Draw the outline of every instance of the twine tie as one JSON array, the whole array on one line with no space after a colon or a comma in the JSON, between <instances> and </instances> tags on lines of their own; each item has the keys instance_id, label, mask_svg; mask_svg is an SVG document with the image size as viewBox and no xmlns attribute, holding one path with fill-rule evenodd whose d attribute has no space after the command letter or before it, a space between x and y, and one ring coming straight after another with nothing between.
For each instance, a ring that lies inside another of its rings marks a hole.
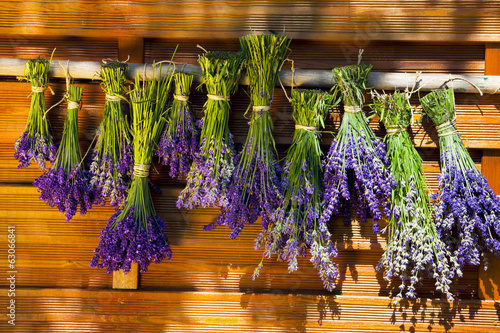
<instances>
[{"instance_id":1,"label":"twine tie","mask_svg":"<svg viewBox=\"0 0 500 333\"><path fill-rule=\"evenodd\" d=\"M150 164L140 164L136 163L135 165L134 163L133 175L139 177L143 178L147 178L149 175Z\"/></svg>"}]
</instances>

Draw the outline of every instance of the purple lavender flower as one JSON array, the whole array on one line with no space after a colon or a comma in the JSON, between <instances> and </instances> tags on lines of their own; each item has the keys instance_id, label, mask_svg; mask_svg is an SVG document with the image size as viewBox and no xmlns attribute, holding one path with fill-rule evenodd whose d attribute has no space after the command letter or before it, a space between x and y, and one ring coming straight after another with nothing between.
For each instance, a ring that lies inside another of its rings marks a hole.
<instances>
[{"instance_id":1,"label":"purple lavender flower","mask_svg":"<svg viewBox=\"0 0 500 333\"><path fill-rule=\"evenodd\" d=\"M164 259L170 260L172 255L169 242L163 231L165 225L162 219L158 216L149 216L145 226L135 222L134 215L134 209L132 206L126 215L117 224L117 217L120 216L120 211L116 212L110 219L107 225L101 232L100 242L90 263L90 267L106 268L108 274L121 269L125 274L130 272L132 262L137 262L140 266L141 273L145 273L148 267L151 262L158 264Z\"/></svg>"},{"instance_id":2,"label":"purple lavender flower","mask_svg":"<svg viewBox=\"0 0 500 333\"><path fill-rule=\"evenodd\" d=\"M133 154L129 127L123 104L124 99L121 95L123 91L128 69L128 65L124 63L115 62L104 64L101 68L101 72L100 76L103 81L103 88L106 94L106 100L103 112L103 118L96 134L96 143L92 152L92 161L89 169L94 195L98 200L99 205L105 205L105 199L109 197L110 203L113 207L122 207L125 201L126 193L133 166Z\"/></svg>"},{"instance_id":3,"label":"purple lavender flower","mask_svg":"<svg viewBox=\"0 0 500 333\"><path fill-rule=\"evenodd\" d=\"M243 55L238 52L209 52L200 56L199 60L203 73L203 83L206 87L209 97L204 105L204 117L201 122L202 126L200 149L193 162L187 176L187 183L177 201L177 207L191 209L198 207L221 206L227 205L227 189L234 167L234 149L233 138L229 130L229 113L231 108L228 95L237 91L238 86L237 82L240 75L243 63Z\"/></svg>"},{"instance_id":4,"label":"purple lavender flower","mask_svg":"<svg viewBox=\"0 0 500 333\"><path fill-rule=\"evenodd\" d=\"M33 182L33 185L37 187L40 194L40 200L45 201L50 207L57 207L60 212L65 214L67 221L70 221L77 211L77 207L79 204L81 215L84 215L94 202L94 194L88 180L88 173L81 167L82 157L78 137L78 108L68 110L67 116L65 122L63 136L52 167ZM80 103L83 88L74 86L69 86L68 99L76 103Z\"/></svg>"},{"instance_id":5,"label":"purple lavender flower","mask_svg":"<svg viewBox=\"0 0 500 333\"><path fill-rule=\"evenodd\" d=\"M40 58L29 60L26 65L26 75L24 79L32 84L31 104L26 128L21 137L16 140L14 157L20 162L18 168L25 168L29 166L33 160L36 162L42 170L46 170L46 161L54 161L57 149L50 133L50 125L46 113L46 109L44 92L48 85L48 74L50 67L50 61Z\"/></svg>"},{"instance_id":6,"label":"purple lavender flower","mask_svg":"<svg viewBox=\"0 0 500 333\"><path fill-rule=\"evenodd\" d=\"M297 89L292 91L293 117L296 124L292 145L288 150L281 182L284 198L271 216L271 222L257 238L255 247L259 248L264 245L264 256L268 258L275 254L281 259L288 261L289 273L298 269L297 257L305 256L308 248L311 255L311 260L324 284L325 288L331 291L335 286L335 280L338 276L338 269L332 258L337 256L337 251L333 242L327 224L319 224L319 218L323 209L323 192L321 160L322 152L319 145L321 135L317 128L322 124L334 97L323 92L314 90L310 91ZM254 272L254 278L258 276L262 267L262 262Z\"/></svg>"},{"instance_id":7,"label":"purple lavender flower","mask_svg":"<svg viewBox=\"0 0 500 333\"><path fill-rule=\"evenodd\" d=\"M101 233L100 242L90 263L91 267L106 268L108 273L122 269L125 273L129 273L132 262L137 262L140 266L140 272L146 272L151 262L159 263L166 258L170 260L172 254L169 241L163 231L165 227L163 220L156 214L149 186L149 169L155 148L160 138L165 121L164 114L168 99L173 72L169 66L163 79L156 81L156 66L154 70L153 80L143 84L137 75L134 87L130 94L132 109L132 122L134 153L134 164L133 177L123 208L117 208L117 212L110 218L108 224ZM157 70L161 72L161 67Z\"/></svg>"},{"instance_id":8,"label":"purple lavender flower","mask_svg":"<svg viewBox=\"0 0 500 333\"><path fill-rule=\"evenodd\" d=\"M439 191L433 196L437 230L439 235L449 247L455 249L458 253L458 260L461 265L479 265L481 257L485 258L486 251L500 257L500 199L490 188L486 179L478 170L463 143L455 125L455 112L454 93L451 89L430 92L420 100L425 113L432 119L437 128L441 157L441 174L439 178ZM488 268L486 259L484 269Z\"/></svg>"},{"instance_id":9,"label":"purple lavender flower","mask_svg":"<svg viewBox=\"0 0 500 333\"><path fill-rule=\"evenodd\" d=\"M191 165L195 157L199 150L199 136L191 110L189 100L190 88L193 80L193 76L185 73L176 73L174 76L175 83L174 100L168 116L168 120L158 146L157 153L162 159L162 164L170 167L169 175L173 178L178 178L180 179L188 174Z\"/></svg>"},{"instance_id":10,"label":"purple lavender flower","mask_svg":"<svg viewBox=\"0 0 500 333\"><path fill-rule=\"evenodd\" d=\"M391 216L390 201L392 189L397 185L390 172L390 162L386 154L386 147L382 140L376 137L368 125L364 114L361 109L364 101L363 92L366 80L371 67L364 65L339 67L333 70L337 85L337 90L341 92L345 107L345 112L335 141L333 141L326 159L323 163L325 193L324 191L325 209L320 219L320 223L327 223L331 216L343 213L346 224L350 224L349 208L353 209L362 222L366 222L370 216L374 224L373 229L376 233L379 229L378 222L382 216Z\"/></svg>"}]
</instances>

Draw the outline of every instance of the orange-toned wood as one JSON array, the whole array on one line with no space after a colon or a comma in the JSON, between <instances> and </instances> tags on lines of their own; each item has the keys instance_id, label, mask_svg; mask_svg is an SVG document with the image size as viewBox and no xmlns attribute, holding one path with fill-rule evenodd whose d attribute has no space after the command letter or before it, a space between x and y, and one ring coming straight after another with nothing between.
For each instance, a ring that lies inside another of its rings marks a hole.
<instances>
[{"instance_id":1,"label":"orange-toned wood","mask_svg":"<svg viewBox=\"0 0 500 333\"><path fill-rule=\"evenodd\" d=\"M373 6L373 2L368 0L356 1L350 0L293 2L280 0L255 2L242 0L230 1L199 1L181 2L172 0L159 3L147 1L118 2L110 5L106 2L93 2L91 6L84 2L65 1L53 2L40 0L6 2L0 9L0 35L17 34L51 36L119 37L172 38L178 39L197 38L237 38L252 31L260 32L269 30L280 31L284 29L293 39L354 42L360 44L374 40L403 41L438 41L473 42L498 41L500 36L499 7L497 1L459 1L445 0L440 2L438 7L424 0L412 1L386 1L380 6Z\"/></svg>"},{"instance_id":2,"label":"orange-toned wood","mask_svg":"<svg viewBox=\"0 0 500 333\"><path fill-rule=\"evenodd\" d=\"M466 300L451 304L438 299L424 299L413 302L404 302L396 306L386 297L308 295L297 293L278 292L265 294L252 291L241 292L153 291L121 291L60 289L19 289L16 293L16 303L18 308L16 328L8 327L5 321L0 322L0 330L29 333L45 330L55 333L70 332L134 332L149 333L172 332L318 332L356 332L360 333L379 332L453 332L462 333L497 332L498 304L492 301Z\"/></svg>"},{"instance_id":3,"label":"orange-toned wood","mask_svg":"<svg viewBox=\"0 0 500 333\"><path fill-rule=\"evenodd\" d=\"M122 37L118 39L118 52L119 60L123 61L127 60L132 63L142 63L144 60L144 39L135 37ZM113 289L137 289L139 281L139 268L138 264L133 262L129 273L125 274L122 270L113 272Z\"/></svg>"},{"instance_id":4,"label":"orange-toned wood","mask_svg":"<svg viewBox=\"0 0 500 333\"><path fill-rule=\"evenodd\" d=\"M488 254L487 257L489 264L488 270L480 269L479 278L479 297L482 299L487 299L500 300L500 293L499 289L500 285L500 259ZM482 159L482 173L488 180L490 186L495 193L500 195L500 150L485 150ZM485 55L485 75L500 75L500 43L491 43L486 44Z\"/></svg>"}]
</instances>

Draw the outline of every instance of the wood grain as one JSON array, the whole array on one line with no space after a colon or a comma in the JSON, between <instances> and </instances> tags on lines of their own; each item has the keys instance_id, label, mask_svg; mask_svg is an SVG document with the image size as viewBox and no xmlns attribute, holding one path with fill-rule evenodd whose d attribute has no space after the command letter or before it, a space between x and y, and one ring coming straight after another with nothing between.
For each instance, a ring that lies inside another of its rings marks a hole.
<instances>
[{"instance_id":1,"label":"wood grain","mask_svg":"<svg viewBox=\"0 0 500 333\"><path fill-rule=\"evenodd\" d=\"M98 1L87 3L68 1L50 2L41 0L23 1L5 1L0 11L0 33L5 35L14 34L53 36L112 37L176 38L181 39L204 37L209 38L237 38L252 31L261 32L269 30L280 31L286 30L287 34L293 38L302 40L353 41L360 43L371 40L404 41L495 42L499 39L500 23L497 19L500 11L500 5L495 1L465 1L441 0L434 4L424 0L414 1L386 1L379 7L369 0L355 1L348 0L326 1L322 0L290 2L281 0L239 1L185 1L172 0L158 3L145 0L130 2L114 2L110 4Z\"/></svg>"}]
</instances>

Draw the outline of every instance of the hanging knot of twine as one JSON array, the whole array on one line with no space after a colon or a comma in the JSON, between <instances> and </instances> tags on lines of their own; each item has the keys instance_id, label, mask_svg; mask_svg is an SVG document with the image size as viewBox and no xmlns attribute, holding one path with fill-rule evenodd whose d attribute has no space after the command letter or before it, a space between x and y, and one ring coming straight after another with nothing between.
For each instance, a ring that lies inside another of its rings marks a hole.
<instances>
[{"instance_id":1,"label":"hanging knot of twine","mask_svg":"<svg viewBox=\"0 0 500 333\"><path fill-rule=\"evenodd\" d=\"M174 99L175 99L182 102L185 102L189 100L189 96L185 95L177 95L175 94L173 95Z\"/></svg>"},{"instance_id":2,"label":"hanging knot of twine","mask_svg":"<svg viewBox=\"0 0 500 333\"><path fill-rule=\"evenodd\" d=\"M261 106L253 106L252 109L254 111L268 111L272 108L271 107L270 105L265 105Z\"/></svg>"},{"instance_id":3,"label":"hanging knot of twine","mask_svg":"<svg viewBox=\"0 0 500 333\"><path fill-rule=\"evenodd\" d=\"M401 132L405 131L405 128L397 125L387 125L385 126L387 135L390 136L394 135Z\"/></svg>"},{"instance_id":4,"label":"hanging knot of twine","mask_svg":"<svg viewBox=\"0 0 500 333\"><path fill-rule=\"evenodd\" d=\"M310 132L314 133L315 131L316 133L318 128L314 126L308 126L297 124L295 125L295 129L299 129L300 131L300 129Z\"/></svg>"},{"instance_id":5,"label":"hanging knot of twine","mask_svg":"<svg viewBox=\"0 0 500 333\"><path fill-rule=\"evenodd\" d=\"M111 95L106 93L106 98L105 96L106 101L121 101L122 97L123 96L117 95Z\"/></svg>"},{"instance_id":6,"label":"hanging knot of twine","mask_svg":"<svg viewBox=\"0 0 500 333\"><path fill-rule=\"evenodd\" d=\"M224 100L230 101L230 96L217 95L207 94L207 97L210 99L215 100L226 101Z\"/></svg>"},{"instance_id":7,"label":"hanging knot of twine","mask_svg":"<svg viewBox=\"0 0 500 333\"><path fill-rule=\"evenodd\" d=\"M436 126L437 133L439 138L444 137L442 136L447 136L455 134L459 133L458 132L456 129L455 119L448 121L438 126ZM445 133L445 131L449 130L452 129L452 131L448 132Z\"/></svg>"},{"instance_id":8,"label":"hanging knot of twine","mask_svg":"<svg viewBox=\"0 0 500 333\"><path fill-rule=\"evenodd\" d=\"M32 92L35 93L43 93L47 88L46 86L36 87L38 86L32 86L31 89Z\"/></svg>"},{"instance_id":9,"label":"hanging knot of twine","mask_svg":"<svg viewBox=\"0 0 500 333\"><path fill-rule=\"evenodd\" d=\"M67 105L68 110L75 109L79 109L80 107L80 103L78 102L72 101L68 99L68 107Z\"/></svg>"},{"instance_id":10,"label":"hanging knot of twine","mask_svg":"<svg viewBox=\"0 0 500 333\"><path fill-rule=\"evenodd\" d=\"M135 165L134 163L133 175L139 177L143 178L147 178L149 175L150 164L140 164L136 163Z\"/></svg>"},{"instance_id":11,"label":"hanging knot of twine","mask_svg":"<svg viewBox=\"0 0 500 333\"><path fill-rule=\"evenodd\" d=\"M358 113L362 111L361 107L357 106L348 106L344 105L344 111L350 113Z\"/></svg>"}]
</instances>

